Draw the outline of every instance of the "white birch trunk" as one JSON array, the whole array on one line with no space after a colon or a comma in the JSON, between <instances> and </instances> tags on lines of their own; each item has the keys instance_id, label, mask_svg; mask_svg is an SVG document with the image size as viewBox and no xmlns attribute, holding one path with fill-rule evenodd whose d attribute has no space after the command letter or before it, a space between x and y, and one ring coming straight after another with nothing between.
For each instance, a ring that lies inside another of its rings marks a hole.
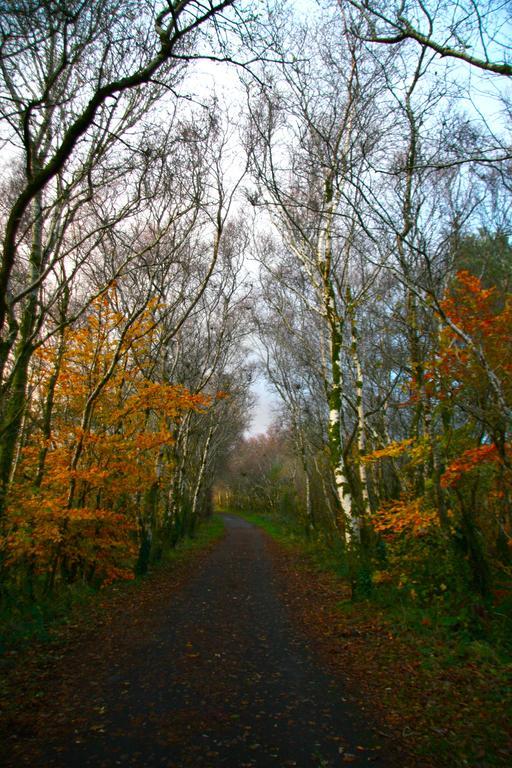
<instances>
[{"instance_id":1,"label":"white birch trunk","mask_svg":"<svg viewBox=\"0 0 512 768\"><path fill-rule=\"evenodd\" d=\"M357 467L358 477L361 489L362 509L363 516L367 517L370 512L370 501L368 489L368 478L365 464L362 460L366 447L365 428L366 430L363 396L363 373L359 353L358 337L357 332L354 308L350 305L351 335L351 355L353 360L356 376L356 398L357 420L356 432L358 456Z\"/></svg>"},{"instance_id":2,"label":"white birch trunk","mask_svg":"<svg viewBox=\"0 0 512 768\"><path fill-rule=\"evenodd\" d=\"M211 418L209 431L202 454L201 464L200 467L196 482L191 509L191 519L194 520L196 516L199 496L205 472L210 446L215 429L213 418Z\"/></svg>"}]
</instances>

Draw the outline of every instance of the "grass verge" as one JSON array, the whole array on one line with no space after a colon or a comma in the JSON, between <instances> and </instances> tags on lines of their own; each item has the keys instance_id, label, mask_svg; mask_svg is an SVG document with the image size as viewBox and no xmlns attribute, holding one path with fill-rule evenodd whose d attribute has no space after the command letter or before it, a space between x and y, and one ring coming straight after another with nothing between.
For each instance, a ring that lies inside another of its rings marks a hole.
<instances>
[{"instance_id":1,"label":"grass verge","mask_svg":"<svg viewBox=\"0 0 512 768\"><path fill-rule=\"evenodd\" d=\"M332 572L341 578L347 577L348 573L341 545L319 538L306 538L303 530L296 522L285 516L270 516L248 512L226 510L222 511L231 515L238 516L267 532L274 540L288 549L297 551L307 558L320 571Z\"/></svg>"},{"instance_id":2,"label":"grass verge","mask_svg":"<svg viewBox=\"0 0 512 768\"><path fill-rule=\"evenodd\" d=\"M281 547L285 583L294 613L303 629L314 637L315 645L330 667L349 679L354 695L373 710L393 740L401 740L404 745L404 766L455 768L509 768L512 763L512 663L509 644L505 644L492 613L483 618L476 629L465 620L463 610L454 618L436 606L429 611L385 585L376 587L367 599L352 602L340 554L324 542L306 541L287 519L271 518L263 515L241 514L243 518L265 530Z\"/></svg>"}]
</instances>

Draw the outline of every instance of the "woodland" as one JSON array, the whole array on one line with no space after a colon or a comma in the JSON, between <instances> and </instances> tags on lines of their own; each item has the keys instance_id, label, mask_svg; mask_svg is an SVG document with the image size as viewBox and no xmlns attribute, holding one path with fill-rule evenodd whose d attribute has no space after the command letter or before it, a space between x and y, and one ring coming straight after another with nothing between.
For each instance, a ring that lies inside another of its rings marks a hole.
<instances>
[{"instance_id":1,"label":"woodland","mask_svg":"<svg viewBox=\"0 0 512 768\"><path fill-rule=\"evenodd\" d=\"M284 0L12 0L0 3L2 257L0 275L0 618L8 637L22 638L85 595L146 574L216 510L262 517L324 552L350 586L352 602L398 606L425 627L436 623L497 655L510 653L512 622L512 309L511 8L498 0L300 1ZM264 380L273 399L274 421L266 433L250 435L255 380Z\"/></svg>"}]
</instances>

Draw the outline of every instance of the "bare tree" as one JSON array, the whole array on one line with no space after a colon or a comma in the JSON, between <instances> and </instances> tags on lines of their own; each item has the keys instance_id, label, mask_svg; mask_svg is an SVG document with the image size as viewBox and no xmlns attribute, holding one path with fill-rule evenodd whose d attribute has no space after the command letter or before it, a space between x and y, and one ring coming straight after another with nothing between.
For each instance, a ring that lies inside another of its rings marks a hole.
<instances>
[{"instance_id":1,"label":"bare tree","mask_svg":"<svg viewBox=\"0 0 512 768\"><path fill-rule=\"evenodd\" d=\"M376 107L378 94L383 85L371 60L363 60L361 45L351 37L340 41L343 28L341 24L335 32L323 26L314 33L322 37L323 61L314 63L305 46L297 62L283 71L281 81L276 74L272 89L250 104L252 122L249 142L253 171L262 197L282 237L288 254L284 260L265 259L265 269L297 296L307 310L317 315L322 328L319 340L329 418L328 435L331 464L347 541L359 540L361 519L369 509L364 469L358 459L352 460L352 426L356 417L355 435L359 451L363 448L365 431L361 371L352 376L352 365L358 368L358 358L355 308L362 302L379 269L367 268L363 281L357 280L351 265L358 246L360 227L355 213L364 203L355 180L368 170L371 156L378 144L384 122ZM357 387L352 400L350 392L353 381ZM313 33L309 29L307 39L312 45Z\"/></svg>"},{"instance_id":2,"label":"bare tree","mask_svg":"<svg viewBox=\"0 0 512 768\"><path fill-rule=\"evenodd\" d=\"M391 9L388 4L371 0L349 0L350 5L357 11L356 22L353 28L366 41L392 45L411 39L423 47L427 47L441 57L450 57L487 72L508 77L512 76L512 66L509 62L510 54L510 45L507 27L511 22L508 5L490 0L479 2L453 0L446 4L435 1L402 3ZM344 4L339 0L340 8Z\"/></svg>"},{"instance_id":3,"label":"bare tree","mask_svg":"<svg viewBox=\"0 0 512 768\"><path fill-rule=\"evenodd\" d=\"M9 147L15 171L9 197L3 207L5 229L0 279L0 369L3 375L2 428L5 437L1 461L2 497L12 472L12 463L23 414L28 372L32 355L43 331L51 334L52 314L73 281L81 283L74 297L83 294L82 312L87 303L83 273L104 271L106 281L95 289L101 291L122 272L133 255L129 228L140 231L142 218L146 217L148 235L142 251L148 251L151 227L156 240L186 212L161 217L164 192L154 170L167 152L176 154L179 144L198 145L192 135L173 137L169 126L176 127L176 89L185 69L188 55L213 54L206 28L210 25L228 30L230 23L223 13L233 2L229 0L205 7L189 1L176 8L170 3L150 3L136 14L130 2L98 0L92 4L79 2L60 3L26 0L5 7L0 22L2 83L1 102L4 147ZM164 104L169 118L168 131L156 128L155 103ZM106 268L91 270L104 253ZM151 198L160 200L160 213ZM54 330L63 322L62 314Z\"/></svg>"}]
</instances>

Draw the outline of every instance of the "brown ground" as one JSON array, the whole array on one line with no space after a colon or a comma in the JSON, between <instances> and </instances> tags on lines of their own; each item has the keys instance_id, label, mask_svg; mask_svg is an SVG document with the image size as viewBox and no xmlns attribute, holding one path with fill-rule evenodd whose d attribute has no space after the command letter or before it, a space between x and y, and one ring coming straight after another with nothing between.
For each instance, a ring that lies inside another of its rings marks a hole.
<instances>
[{"instance_id":1,"label":"brown ground","mask_svg":"<svg viewBox=\"0 0 512 768\"><path fill-rule=\"evenodd\" d=\"M313 563L299 553L272 542L268 545L274 550L280 589L298 632L308 636L323 664L330 674L343 679L346 689L370 721L379 723L379 731L400 755L396 766L424 768L491 768L512 766L512 668L491 658L468 655L471 647L462 652L455 638L419 637L415 632L395 628L374 603L350 604L348 587L332 573L321 573Z\"/></svg>"},{"instance_id":2,"label":"brown ground","mask_svg":"<svg viewBox=\"0 0 512 768\"><path fill-rule=\"evenodd\" d=\"M227 535L213 550L172 571L149 578L142 587L107 599L85 628L82 622L49 649L20 653L20 663L11 671L8 698L3 707L3 766L25 766L133 766L262 768L291 766L327 768L347 764L389 767L429 766L414 761L395 738L389 738L370 708L366 713L364 688L349 682L348 687L320 657L328 650L319 640L326 632L300 629L304 621L316 623L310 611L322 611L317 595L304 589L304 581L287 557L259 531L242 520L226 517ZM345 657L342 668L350 669L350 629L346 646L334 650Z\"/></svg>"}]
</instances>

